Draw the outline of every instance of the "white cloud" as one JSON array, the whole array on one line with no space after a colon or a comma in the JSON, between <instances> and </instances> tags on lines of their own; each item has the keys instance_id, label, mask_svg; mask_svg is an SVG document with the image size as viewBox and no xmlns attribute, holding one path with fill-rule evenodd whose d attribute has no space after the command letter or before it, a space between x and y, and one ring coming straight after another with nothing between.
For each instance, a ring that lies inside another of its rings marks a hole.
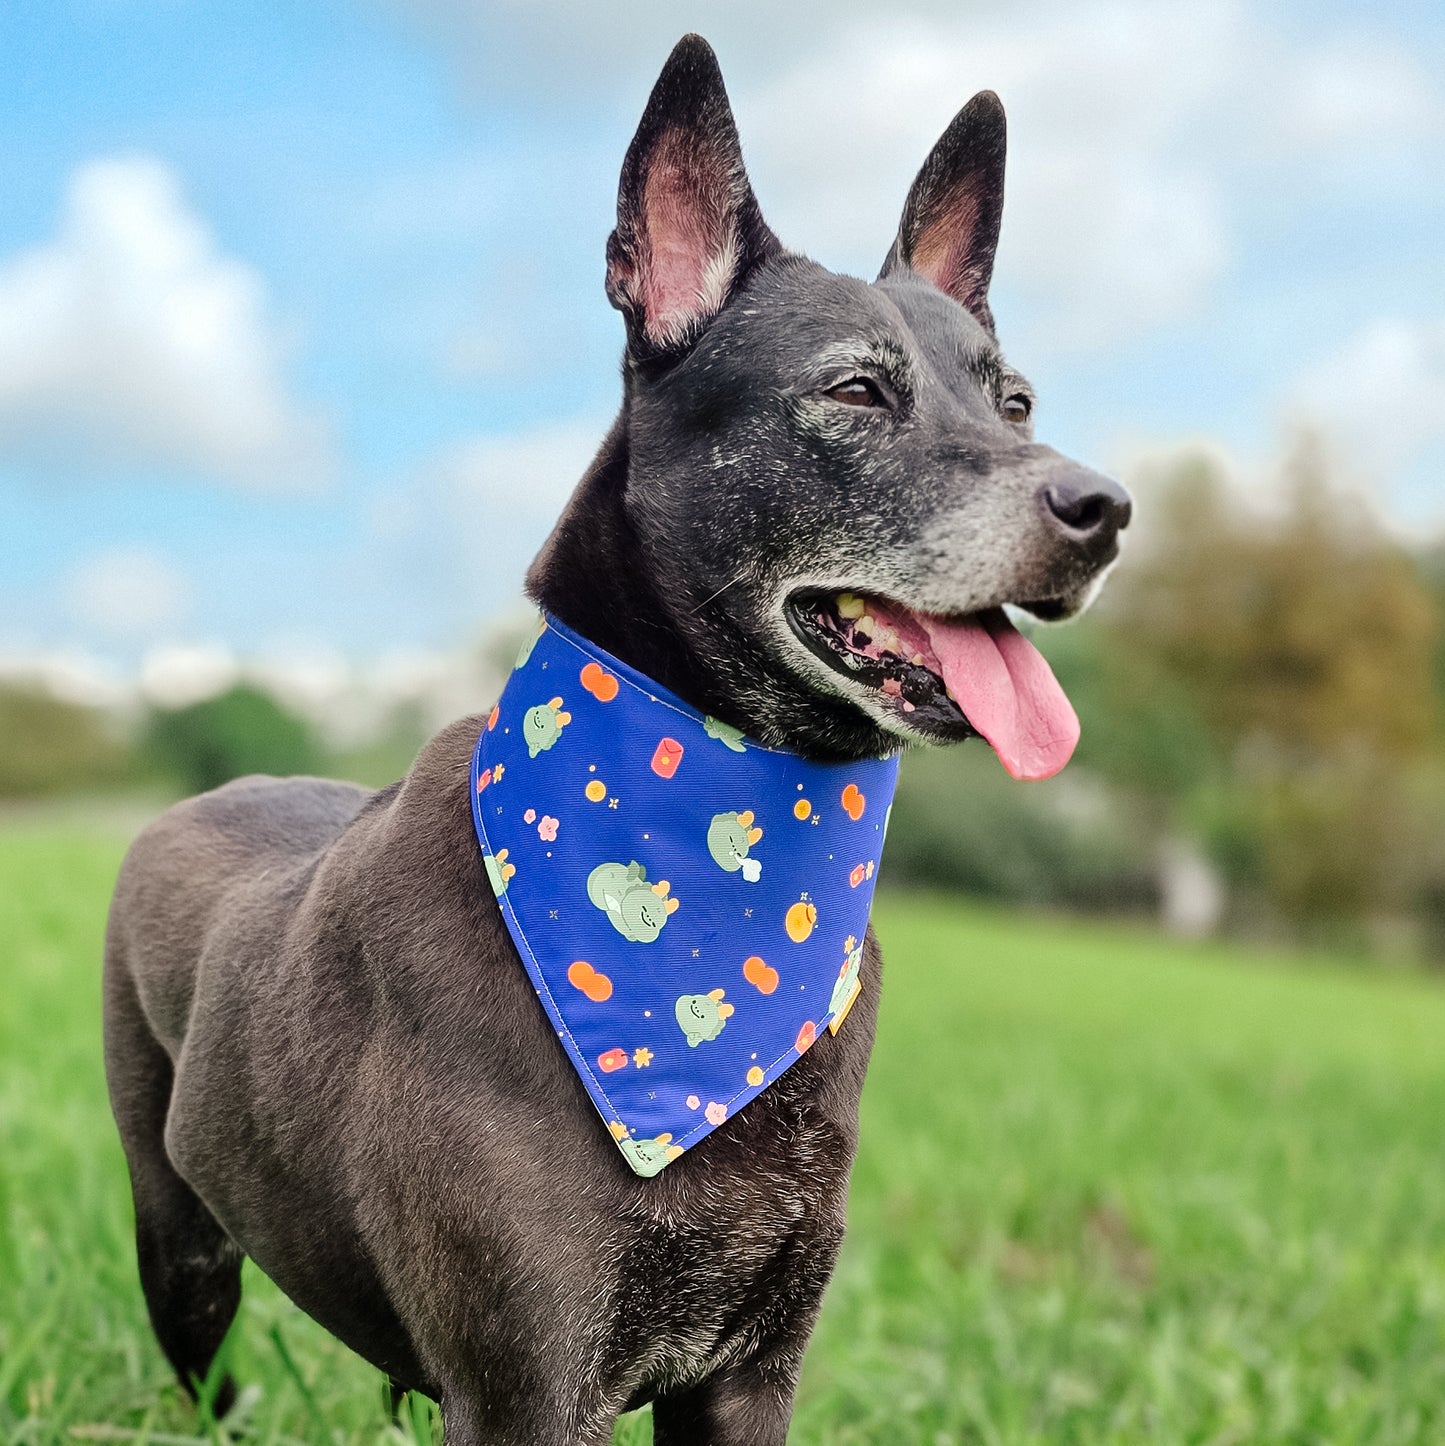
<instances>
[{"instance_id":1,"label":"white cloud","mask_svg":"<svg viewBox=\"0 0 1445 1446\"><path fill-rule=\"evenodd\" d=\"M461 601L472 617L513 605L521 594L524 573L598 449L608 427L604 420L571 419L514 433L477 436L448 448L421 466L410 481L379 506L371 521L374 540L389 571L410 566L420 575L442 584L447 598Z\"/></svg>"},{"instance_id":2,"label":"white cloud","mask_svg":"<svg viewBox=\"0 0 1445 1446\"><path fill-rule=\"evenodd\" d=\"M326 423L293 403L282 380L284 346L266 312L264 285L254 269L220 251L204 223L188 208L173 171L152 158L95 160L72 175L58 234L52 241L0 261L0 447L88 468L149 466L259 488L311 487L326 477L330 465Z\"/></svg>"},{"instance_id":3,"label":"white cloud","mask_svg":"<svg viewBox=\"0 0 1445 1446\"><path fill-rule=\"evenodd\" d=\"M1445 109L1416 60L1366 34L1328 39L1318 51L1306 55L1292 76L1282 100L1283 135L1289 142L1316 147L1380 143L1440 132Z\"/></svg>"},{"instance_id":4,"label":"white cloud","mask_svg":"<svg viewBox=\"0 0 1445 1446\"><path fill-rule=\"evenodd\" d=\"M244 676L312 723L333 747L358 747L381 735L401 709L416 714L429 732L489 704L505 679L477 649L391 651L360 661L350 661L334 650L283 647L258 654L245 663Z\"/></svg>"},{"instance_id":5,"label":"white cloud","mask_svg":"<svg viewBox=\"0 0 1445 1446\"><path fill-rule=\"evenodd\" d=\"M541 518L549 527L599 448L606 429L606 423L569 420L516 433L479 436L448 450L432 464L430 469L441 489L460 510L472 512L479 526L497 522L501 513L535 520Z\"/></svg>"},{"instance_id":6,"label":"white cloud","mask_svg":"<svg viewBox=\"0 0 1445 1446\"><path fill-rule=\"evenodd\" d=\"M83 629L116 640L144 640L165 632L172 632L185 621L192 600L189 580L156 553L142 548L118 548L88 557L72 568L63 585L68 612Z\"/></svg>"},{"instance_id":7,"label":"white cloud","mask_svg":"<svg viewBox=\"0 0 1445 1446\"><path fill-rule=\"evenodd\" d=\"M1282 400L1298 421L1320 428L1372 477L1397 478L1421 461L1430 448L1445 448L1445 316L1424 323L1397 318L1377 319L1306 371Z\"/></svg>"},{"instance_id":8,"label":"white cloud","mask_svg":"<svg viewBox=\"0 0 1445 1446\"><path fill-rule=\"evenodd\" d=\"M103 660L79 647L57 649L0 650L0 681L29 688L39 688L67 701L90 707L122 708L130 701L132 690L124 675L112 661Z\"/></svg>"},{"instance_id":9,"label":"white cloud","mask_svg":"<svg viewBox=\"0 0 1445 1446\"><path fill-rule=\"evenodd\" d=\"M734 99L751 170L766 214L787 243L870 277L887 250L908 183L954 112L978 88L997 89L1011 115L1009 190L998 286L1009 295L1007 339L1037 358L1042 348L1096 352L1200 312L1216 300L1245 238L1244 215L1287 180L1337 186L1331 162L1344 150L1408 146L1440 133L1445 102L1427 66L1365 16L1298 34L1251 0L1047 0L981 9L943 0L905 0L882 14L872 0L802 0L786 7L746 0L722 8L675 0L638 0L625 17L582 0L507 1L481 8L464 0L396 0L448 38L448 52L473 80L557 92L559 104L639 112L648 82L677 36L695 24L715 43Z\"/></svg>"},{"instance_id":10,"label":"white cloud","mask_svg":"<svg viewBox=\"0 0 1445 1446\"><path fill-rule=\"evenodd\" d=\"M229 649L217 644L194 643L153 648L143 658L140 670L140 693L147 702L162 708L177 708L191 705L222 693L241 680L240 663Z\"/></svg>"},{"instance_id":11,"label":"white cloud","mask_svg":"<svg viewBox=\"0 0 1445 1446\"><path fill-rule=\"evenodd\" d=\"M1066 6L1039 6L953 18L871 19L835 28L807 60L738 95L743 129L768 217L792 245L841 244L845 263L868 273L880 262L909 181L961 102L981 88L998 90L1010 115L1009 193L998 277L1054 345L1101 348L1203 308L1232 261L1243 179L1263 187L1311 148L1326 150L1342 142L1399 143L1434 132L1445 109L1416 60L1378 39L1350 46L1327 37L1314 49L1288 44L1242 3L1174 5L1141 0L1089 0Z\"/></svg>"}]
</instances>

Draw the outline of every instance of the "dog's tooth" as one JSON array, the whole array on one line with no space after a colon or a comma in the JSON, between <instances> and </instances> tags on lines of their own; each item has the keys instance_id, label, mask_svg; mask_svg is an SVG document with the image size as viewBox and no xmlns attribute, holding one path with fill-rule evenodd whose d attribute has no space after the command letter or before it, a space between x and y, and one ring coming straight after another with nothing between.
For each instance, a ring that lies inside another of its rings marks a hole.
<instances>
[{"instance_id":1,"label":"dog's tooth","mask_svg":"<svg viewBox=\"0 0 1445 1446\"><path fill-rule=\"evenodd\" d=\"M862 599L850 593L840 593L837 597L835 606L840 617L857 620L866 613L866 605Z\"/></svg>"},{"instance_id":2,"label":"dog's tooth","mask_svg":"<svg viewBox=\"0 0 1445 1446\"><path fill-rule=\"evenodd\" d=\"M920 653L915 653L911 660L914 665L919 666L923 666L923 655Z\"/></svg>"},{"instance_id":3,"label":"dog's tooth","mask_svg":"<svg viewBox=\"0 0 1445 1446\"><path fill-rule=\"evenodd\" d=\"M875 636L875 632L877 625L871 614L864 612L857 618L856 627L861 631L865 632L871 637Z\"/></svg>"}]
</instances>

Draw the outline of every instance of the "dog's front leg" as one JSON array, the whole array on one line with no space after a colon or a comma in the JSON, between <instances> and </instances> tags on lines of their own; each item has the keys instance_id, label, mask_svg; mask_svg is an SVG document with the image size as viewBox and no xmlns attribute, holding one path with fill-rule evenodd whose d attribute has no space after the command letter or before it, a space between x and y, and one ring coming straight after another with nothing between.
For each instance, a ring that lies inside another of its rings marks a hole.
<instances>
[{"instance_id":1,"label":"dog's front leg","mask_svg":"<svg viewBox=\"0 0 1445 1446\"><path fill-rule=\"evenodd\" d=\"M688 1390L657 1398L653 1407L654 1446L784 1446L793 1409L794 1394L806 1338L801 1338L784 1350L734 1364Z\"/></svg>"}]
</instances>

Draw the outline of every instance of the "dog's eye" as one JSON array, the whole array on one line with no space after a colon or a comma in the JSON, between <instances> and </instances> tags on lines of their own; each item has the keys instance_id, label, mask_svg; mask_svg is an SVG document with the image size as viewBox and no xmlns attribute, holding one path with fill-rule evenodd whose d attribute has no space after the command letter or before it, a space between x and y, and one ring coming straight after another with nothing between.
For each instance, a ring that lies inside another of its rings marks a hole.
<instances>
[{"instance_id":1,"label":"dog's eye","mask_svg":"<svg viewBox=\"0 0 1445 1446\"><path fill-rule=\"evenodd\" d=\"M1022 425L1028 422L1032 409L1031 399L1024 393L1016 393L1005 399L1001 409L1004 419L1013 425Z\"/></svg>"},{"instance_id":2,"label":"dog's eye","mask_svg":"<svg viewBox=\"0 0 1445 1446\"><path fill-rule=\"evenodd\" d=\"M883 407L887 404L881 392L875 383L866 378L858 377L843 383L829 390L826 394L829 398L847 405L861 407Z\"/></svg>"}]
</instances>

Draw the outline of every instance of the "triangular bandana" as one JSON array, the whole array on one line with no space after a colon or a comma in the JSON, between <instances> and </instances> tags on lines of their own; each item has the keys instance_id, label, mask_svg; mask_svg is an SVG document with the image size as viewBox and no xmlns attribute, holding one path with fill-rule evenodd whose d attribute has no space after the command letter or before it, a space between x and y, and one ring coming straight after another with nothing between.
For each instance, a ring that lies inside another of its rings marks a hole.
<instances>
[{"instance_id":1,"label":"triangular bandana","mask_svg":"<svg viewBox=\"0 0 1445 1446\"><path fill-rule=\"evenodd\" d=\"M859 991L862 945L899 764L896 758L824 765L755 744L724 723L704 715L548 617L522 654L475 747L471 778L474 819L488 877L539 999L604 1122L636 1174L651 1176L746 1105L800 1057L824 1028L838 1029Z\"/></svg>"}]
</instances>

